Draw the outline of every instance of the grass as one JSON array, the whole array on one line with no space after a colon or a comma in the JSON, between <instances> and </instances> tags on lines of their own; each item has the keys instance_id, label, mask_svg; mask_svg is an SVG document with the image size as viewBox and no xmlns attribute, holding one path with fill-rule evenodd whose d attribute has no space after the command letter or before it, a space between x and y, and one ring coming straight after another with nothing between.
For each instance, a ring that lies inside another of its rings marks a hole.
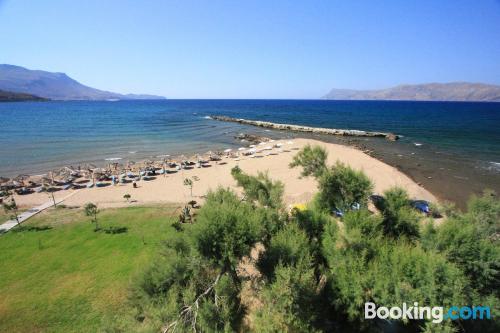
<instances>
[{"instance_id":1,"label":"grass","mask_svg":"<svg viewBox=\"0 0 500 333\"><path fill-rule=\"evenodd\" d=\"M133 277L151 260L163 238L168 234L176 231L169 226L175 219L174 206L159 206L157 207L134 207L104 210L98 215L101 228L124 227L127 231L119 233L93 232L94 228L81 209L52 209L36 216L23 225L31 228L16 232L10 232L0 237L0 332L95 332L100 330L104 321L115 316L127 308L127 289Z\"/></svg>"},{"instance_id":2,"label":"grass","mask_svg":"<svg viewBox=\"0 0 500 333\"><path fill-rule=\"evenodd\" d=\"M10 213L5 212L4 208L0 205L0 224L1 224L11 219L12 214L9 212Z\"/></svg>"}]
</instances>

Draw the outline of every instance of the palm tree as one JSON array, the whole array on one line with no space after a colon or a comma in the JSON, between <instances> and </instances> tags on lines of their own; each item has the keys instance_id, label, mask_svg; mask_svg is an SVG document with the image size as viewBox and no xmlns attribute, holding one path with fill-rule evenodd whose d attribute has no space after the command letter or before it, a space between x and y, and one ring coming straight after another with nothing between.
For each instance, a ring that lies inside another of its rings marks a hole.
<instances>
[{"instance_id":1,"label":"palm tree","mask_svg":"<svg viewBox=\"0 0 500 333\"><path fill-rule=\"evenodd\" d=\"M87 203L84 207L85 215L91 217L91 222L94 223L95 223L95 231L99 230L98 224L97 215L99 212L99 211L96 205L92 203Z\"/></svg>"}]
</instances>

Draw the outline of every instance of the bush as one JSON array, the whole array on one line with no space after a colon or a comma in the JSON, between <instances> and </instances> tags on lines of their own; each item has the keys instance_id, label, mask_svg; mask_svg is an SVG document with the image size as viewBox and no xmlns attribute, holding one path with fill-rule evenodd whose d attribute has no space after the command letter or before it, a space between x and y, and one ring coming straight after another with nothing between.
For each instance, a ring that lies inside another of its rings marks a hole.
<instances>
[{"instance_id":1,"label":"bush","mask_svg":"<svg viewBox=\"0 0 500 333\"><path fill-rule=\"evenodd\" d=\"M217 332L224 331L229 332L237 330L244 310L240 303L239 294L239 285L234 281L232 276L198 254L192 232L187 231L178 234L165 242L161 254L135 283L131 300L135 306L136 312L135 316L137 320L144 323L144 330L158 331L162 328L171 325L178 331L189 331L195 324L196 330L211 332Z\"/></svg>"},{"instance_id":2,"label":"bush","mask_svg":"<svg viewBox=\"0 0 500 333\"><path fill-rule=\"evenodd\" d=\"M272 238L270 243L266 250L259 259L257 266L262 274L263 274L270 280L274 278L274 271L278 264L288 267L294 267L298 265L311 265L312 263L311 253L308 239L305 233L299 229L297 225L293 224L290 224L281 230Z\"/></svg>"},{"instance_id":3,"label":"bush","mask_svg":"<svg viewBox=\"0 0 500 333\"><path fill-rule=\"evenodd\" d=\"M325 209L324 209L319 201L318 196L315 196L314 200L309 204L307 206L305 210L293 210L292 215L294 220L299 226L303 230L307 233L308 237L312 240L316 240L320 239L324 230L326 224L333 220L329 212Z\"/></svg>"},{"instance_id":4,"label":"bush","mask_svg":"<svg viewBox=\"0 0 500 333\"><path fill-rule=\"evenodd\" d=\"M323 206L331 212L335 209L345 211L349 210L355 204L359 204L363 207L367 206L368 199L374 186L366 175L361 171L357 171L337 161L335 166L323 172L319 179L319 195L318 200Z\"/></svg>"},{"instance_id":5,"label":"bush","mask_svg":"<svg viewBox=\"0 0 500 333\"><path fill-rule=\"evenodd\" d=\"M317 145L313 147L308 144L300 151L294 156L292 161L289 165L290 169L299 166L303 168L301 174L303 177L312 176L319 178L327 168L326 166L327 154L325 149Z\"/></svg>"},{"instance_id":6,"label":"bush","mask_svg":"<svg viewBox=\"0 0 500 333\"><path fill-rule=\"evenodd\" d=\"M279 265L275 272L276 278L273 283L265 287L262 292L263 302L263 306L256 313L253 319L254 327L254 332L313 332L320 331L315 329L313 325L316 319L316 314L320 309L315 309L316 299L316 291L318 286L315 280L313 269L304 267L298 268Z\"/></svg>"},{"instance_id":7,"label":"bush","mask_svg":"<svg viewBox=\"0 0 500 333\"><path fill-rule=\"evenodd\" d=\"M419 237L419 224L420 218L416 211L411 207L407 192L403 189L395 186L394 188L387 190L384 194L385 199L382 204L382 210L384 229L386 235L396 238L403 236L407 237L410 239L414 239Z\"/></svg>"},{"instance_id":8,"label":"bush","mask_svg":"<svg viewBox=\"0 0 500 333\"><path fill-rule=\"evenodd\" d=\"M344 313L350 321L357 322L360 327L368 330L370 323L364 319L363 308L365 302L372 302L390 307L399 305L410 300L419 301L420 304L431 305L439 304L446 307L458 304L467 304L464 297L467 281L456 266L447 262L445 257L434 252L426 251L420 247L408 243L389 240L380 240L373 243L374 247L372 253L357 250L346 244L339 248L325 247L324 250L330 270L329 282L333 292L332 303L338 311Z\"/></svg>"},{"instance_id":9,"label":"bush","mask_svg":"<svg viewBox=\"0 0 500 333\"><path fill-rule=\"evenodd\" d=\"M217 264L224 266L226 269L230 267L234 268L242 257L248 255L252 246L260 239L263 229L263 215L260 210L255 210L251 204L241 201L231 190L219 189L218 190L207 194L206 202L200 210L195 225L195 240L197 248L201 255Z\"/></svg>"},{"instance_id":10,"label":"bush","mask_svg":"<svg viewBox=\"0 0 500 333\"><path fill-rule=\"evenodd\" d=\"M258 172L257 178L246 174L236 165L231 171L233 178L237 181L237 185L243 187L245 196L250 202L258 202L261 206L273 208L281 208L283 204L282 200L284 189L284 185L282 182L278 181L273 182L267 174Z\"/></svg>"}]
</instances>

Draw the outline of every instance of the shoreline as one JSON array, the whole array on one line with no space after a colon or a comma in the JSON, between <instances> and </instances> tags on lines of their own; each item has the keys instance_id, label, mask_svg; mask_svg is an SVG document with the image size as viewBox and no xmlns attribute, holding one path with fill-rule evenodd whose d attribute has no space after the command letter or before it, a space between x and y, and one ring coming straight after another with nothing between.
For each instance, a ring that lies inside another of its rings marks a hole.
<instances>
[{"instance_id":1,"label":"shoreline","mask_svg":"<svg viewBox=\"0 0 500 333\"><path fill-rule=\"evenodd\" d=\"M430 146L415 146L401 140L394 142L390 142L382 138L337 136L333 135L323 135L315 133L304 133L274 129L267 129L253 132L246 131L239 134L282 140L295 139L299 138L316 140L321 142L335 144L356 149L384 163L393 167L419 185L430 191L441 202L452 202L460 209L465 209L468 200L472 194L480 194L486 189L491 189L500 194L500 177L490 171L481 172L472 166L464 167L465 163L461 161L456 162L454 156L441 156L439 152L433 153ZM101 167L112 165L115 162L124 164L133 159L122 158L121 160L113 161L98 160L88 163ZM175 160L198 154L191 151L187 154L177 153L171 157ZM243 143L235 136L232 144L228 144L231 148L251 143L247 141ZM140 165L144 161L161 157L155 154L148 157L144 156L136 159ZM46 174L49 172L43 172L40 167L34 174Z\"/></svg>"},{"instance_id":2,"label":"shoreline","mask_svg":"<svg viewBox=\"0 0 500 333\"><path fill-rule=\"evenodd\" d=\"M334 164L337 159L359 170L363 170L374 183L374 193L379 194L391 187L397 185L406 189L412 198L437 202L437 197L399 170L353 147L311 139L295 138L293 144L287 145L285 140L283 148L274 148L255 157L246 156L238 158L223 158L220 163L210 162L210 166L190 169L182 169L174 173L157 175L149 181L142 180L137 182L139 188L133 188L132 183L112 185L100 188L85 188L77 190L70 189L55 192L56 199L67 195L71 192L77 192L63 203L69 206L82 206L88 202L94 202L103 208L128 206L132 204L173 203L187 202L191 200L202 201L207 191L215 189L219 186L228 187L241 192L230 174L231 168L237 165L247 172L254 175L258 172L268 172L271 179L282 181L285 185L284 199L287 204L304 203L310 201L317 189L316 181L311 178L300 178L300 172L298 168L290 169L288 165L298 150L307 144L317 144L328 150L328 165ZM16 195L16 200L20 207L32 207L48 201L50 197L45 193L34 193L25 195ZM182 184L185 178L193 179L193 196L191 197L189 188ZM122 197L126 194L130 194L134 203L129 203Z\"/></svg>"}]
</instances>

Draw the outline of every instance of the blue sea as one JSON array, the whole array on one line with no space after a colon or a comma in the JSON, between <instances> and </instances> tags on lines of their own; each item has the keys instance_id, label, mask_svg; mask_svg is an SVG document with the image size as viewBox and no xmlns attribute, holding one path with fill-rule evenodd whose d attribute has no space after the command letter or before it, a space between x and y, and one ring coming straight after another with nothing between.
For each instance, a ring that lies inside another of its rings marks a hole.
<instances>
[{"instance_id":1,"label":"blue sea","mask_svg":"<svg viewBox=\"0 0 500 333\"><path fill-rule=\"evenodd\" d=\"M291 136L295 134L279 132L266 132L262 129L238 124L220 122L209 119L209 115L225 115L233 117L312 126L390 132L401 135L402 139L396 143L389 143L382 139L362 143L368 145L373 144L379 149L392 146L402 153L411 151L424 154L431 152L442 154L436 159L464 161L477 170L495 175L500 171L500 103L364 101L286 100L161 100L155 101L141 101L91 102L87 101L0 103L0 176L14 176L21 173L41 173L66 164L73 165L91 163L104 165L109 161L139 160L165 154L188 154L241 146L234 136L241 132L262 134L275 137Z\"/></svg>"}]
</instances>

